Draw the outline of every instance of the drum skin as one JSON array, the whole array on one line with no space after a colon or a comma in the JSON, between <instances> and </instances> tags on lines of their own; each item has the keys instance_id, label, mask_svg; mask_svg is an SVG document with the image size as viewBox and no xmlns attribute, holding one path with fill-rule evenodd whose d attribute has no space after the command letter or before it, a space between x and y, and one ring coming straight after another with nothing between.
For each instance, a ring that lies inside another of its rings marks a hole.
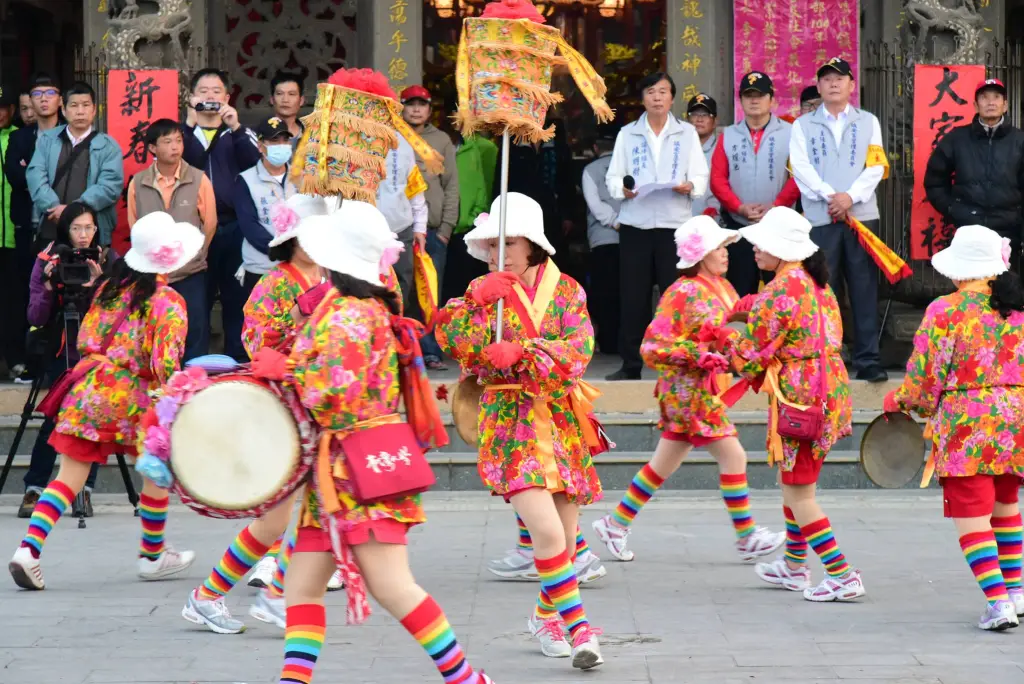
<instances>
[{"instance_id":1,"label":"drum skin","mask_svg":"<svg viewBox=\"0 0 1024 684\"><path fill-rule=\"evenodd\" d=\"M866 429L860 445L861 464L867 477L876 485L883 488L901 488L910 483L921 469L924 462L926 450L926 442L923 436L923 427L905 413L884 413L873 420Z\"/></svg>"},{"instance_id":2,"label":"drum skin","mask_svg":"<svg viewBox=\"0 0 1024 684\"><path fill-rule=\"evenodd\" d=\"M171 427L170 468L175 476L175 487L183 503L205 516L224 519L257 518L289 497L308 477L315 452L315 425L293 392L278 385L241 374L216 376L210 386L198 392L180 408Z\"/></svg>"},{"instance_id":3,"label":"drum skin","mask_svg":"<svg viewBox=\"0 0 1024 684\"><path fill-rule=\"evenodd\" d=\"M476 376L470 376L460 381L452 395L452 405L453 421L460 437L470 446L476 448L478 444L478 427L480 403L484 388L478 384Z\"/></svg>"}]
</instances>

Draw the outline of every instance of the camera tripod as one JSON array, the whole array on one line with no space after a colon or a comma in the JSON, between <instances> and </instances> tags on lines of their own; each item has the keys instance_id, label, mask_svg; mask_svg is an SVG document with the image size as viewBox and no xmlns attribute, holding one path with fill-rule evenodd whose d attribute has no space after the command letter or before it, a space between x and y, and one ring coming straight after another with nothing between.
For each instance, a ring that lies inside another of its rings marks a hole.
<instances>
[{"instance_id":1,"label":"camera tripod","mask_svg":"<svg viewBox=\"0 0 1024 684\"><path fill-rule=\"evenodd\" d=\"M28 422L33 418L46 373L46 369L40 369L33 381L28 397L22 411L21 418L0 476L0 493L2 493L19 446L26 430ZM67 302L63 308L64 330L64 354L67 367L71 367L70 349L76 344L80 315L74 302ZM137 506L139 498L132 481L129 469L123 454L117 454L116 458L128 498L133 507L135 517L139 515ZM87 528L85 518L85 491L84 486L76 496L74 507L78 512L78 529Z\"/></svg>"}]
</instances>

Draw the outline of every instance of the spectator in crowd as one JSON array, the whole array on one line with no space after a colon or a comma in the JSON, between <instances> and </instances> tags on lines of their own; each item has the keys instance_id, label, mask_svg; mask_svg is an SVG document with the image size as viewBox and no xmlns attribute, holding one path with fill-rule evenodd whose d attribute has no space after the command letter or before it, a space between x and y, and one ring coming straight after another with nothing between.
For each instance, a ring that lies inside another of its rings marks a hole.
<instances>
[{"instance_id":1,"label":"spectator in crowd","mask_svg":"<svg viewBox=\"0 0 1024 684\"><path fill-rule=\"evenodd\" d=\"M425 250L428 244L428 233L427 229L428 211L426 196L427 184L417 164L416 153L403 136L399 135L397 148L388 151L385 161L387 176L378 186L376 204L385 217L392 232L396 234L405 247L394 267L402 293L404 310L408 312L417 300L414 283L412 250L415 241ZM441 272L437 276L440 283Z\"/></svg>"},{"instance_id":2,"label":"spectator in crowd","mask_svg":"<svg viewBox=\"0 0 1024 684\"><path fill-rule=\"evenodd\" d=\"M291 144L293 149L304 132L304 125L298 118L302 107L306 104L303 94L304 86L304 77L300 74L278 71L271 81L271 103L275 116L284 122L291 136Z\"/></svg>"},{"instance_id":3,"label":"spectator in crowd","mask_svg":"<svg viewBox=\"0 0 1024 684\"><path fill-rule=\"evenodd\" d=\"M709 173L697 132L693 125L678 119L670 113L677 89L671 77L662 71L645 76L639 84L645 111L638 120L624 126L618 135L606 178L607 188L612 198L623 201L619 214L620 230L621 355L623 362L622 368L609 376L609 380L640 379L643 365L639 349L644 333L653 316L652 289L655 284L664 293L677 277L674 230L692 216L691 200L703 196L707 190ZM671 189L658 189L639 197L639 191L652 184L672 184Z\"/></svg>"},{"instance_id":4,"label":"spectator in crowd","mask_svg":"<svg viewBox=\"0 0 1024 684\"><path fill-rule=\"evenodd\" d=\"M209 340L209 319L206 256L218 226L217 204L212 183L203 172L183 160L184 136L180 124L170 119L161 119L151 123L147 131L147 148L154 161L149 167L136 174L130 182L127 192L127 217L130 228L141 217L154 212L168 212L178 223L189 223L204 233L206 240L204 246L195 257L183 267L167 276L168 284L184 298L189 322L185 346L185 361L208 352Z\"/></svg>"},{"instance_id":5,"label":"spectator in crowd","mask_svg":"<svg viewBox=\"0 0 1024 684\"><path fill-rule=\"evenodd\" d=\"M289 176L289 168L293 147L293 135L284 119L276 115L260 122L255 130L262 156L261 162L242 173L236 181L234 203L240 229L244 238L242 249L242 260L245 273L243 287L247 299L260 278L271 270L277 262L270 258L270 243L276 233L271 217L271 209L276 203L284 201L299 192Z\"/></svg>"},{"instance_id":6,"label":"spectator in crowd","mask_svg":"<svg viewBox=\"0 0 1024 684\"><path fill-rule=\"evenodd\" d=\"M800 96L800 100L801 114L809 114L821 106L822 102L821 94L819 94L817 85L812 85L803 89Z\"/></svg>"},{"instance_id":7,"label":"spectator in crowd","mask_svg":"<svg viewBox=\"0 0 1024 684\"><path fill-rule=\"evenodd\" d=\"M757 223L772 206L792 206L799 198L800 190L786 171L789 152L791 125L772 114L774 87L771 78L766 73L754 71L744 76L739 83L740 101L744 116L743 120L725 129L715 149L711 170L710 189L722 206L726 228L733 229ZM740 297L756 293L761 282L765 280L755 262L752 242L740 240L728 246L729 258L727 277Z\"/></svg>"},{"instance_id":8,"label":"spectator in crowd","mask_svg":"<svg viewBox=\"0 0 1024 684\"><path fill-rule=\"evenodd\" d=\"M116 260L117 256L101 248L99 261L88 261L93 280L75 294L63 286L55 275L63 255L72 249L100 248L97 214L89 205L75 200L66 207L57 223L54 240L47 245L34 261L29 283L30 297L27 313L29 322L34 328L32 336L32 351L43 358L47 384L52 382L66 369L75 365L80 358L76 339L64 339L65 327L69 335L77 335L77 325L64 325L64 313L72 301L80 315L84 315L92 298L92 287L97 277ZM50 481L57 454L48 441L55 424L53 419L44 419L33 447L28 470L24 477L25 491L18 513L18 518L29 518L40 496ZM98 467L94 464L87 479L83 497L85 507L83 513L87 518L92 516L91 491L95 484Z\"/></svg>"},{"instance_id":9,"label":"spectator in crowd","mask_svg":"<svg viewBox=\"0 0 1024 684\"><path fill-rule=\"evenodd\" d=\"M234 204L235 182L240 173L256 165L262 158L255 134L241 124L237 112L229 103L229 84L226 74L208 67L197 72L191 80L191 95L183 128L185 145L183 159L194 168L204 171L212 183L216 198L217 229L206 254L207 311L201 325L189 314L189 326L199 324L208 330L210 312L219 294L221 303L224 337L224 353L242 362L249 361L241 342L243 312L246 296L239 274L242 263L242 234L238 226Z\"/></svg>"},{"instance_id":10,"label":"spectator in crowd","mask_svg":"<svg viewBox=\"0 0 1024 684\"><path fill-rule=\"evenodd\" d=\"M70 202L80 200L97 212L100 244L108 246L116 223L116 203L124 189L124 173L121 148L113 138L95 130L93 126L97 111L95 90L87 83L76 81L66 93L63 110L67 124L39 134L35 152L26 172L26 181L32 198L35 221L42 239L52 239L61 214Z\"/></svg>"},{"instance_id":11,"label":"spectator in crowd","mask_svg":"<svg viewBox=\"0 0 1024 684\"><path fill-rule=\"evenodd\" d=\"M407 124L444 158L444 171L440 174L430 173L422 160L416 159L427 185L425 195L428 211L426 249L434 263L439 281L443 283L448 242L459 219L459 183L455 147L449 135L429 123L432 111L430 91L420 85L414 85L403 90L400 97L404 106L402 115ZM431 332L421 342L424 360L427 368L433 370L445 370L440 349Z\"/></svg>"},{"instance_id":12,"label":"spectator in crowd","mask_svg":"<svg viewBox=\"0 0 1024 684\"><path fill-rule=\"evenodd\" d=\"M33 106L30 92L27 90L20 93L18 99L18 127L20 128L34 124L36 121L36 115Z\"/></svg>"},{"instance_id":13,"label":"spectator in crowd","mask_svg":"<svg viewBox=\"0 0 1024 684\"><path fill-rule=\"evenodd\" d=\"M456 146L456 159L459 182L459 218L448 244L444 280L440 284L442 302L463 295L472 279L487 274L487 265L469 255L464 240L464 235L473 228L476 218L489 209L492 189L488 182L488 175L484 169L484 150L489 146L496 151L496 145L480 135L472 135L465 139L458 131L453 131L452 136ZM490 176L493 181L493 167Z\"/></svg>"},{"instance_id":14,"label":"spectator in crowd","mask_svg":"<svg viewBox=\"0 0 1024 684\"><path fill-rule=\"evenodd\" d=\"M9 215L15 227L16 258L16 286L5 295L12 299L12 316L6 324L10 326L12 335L23 341L28 330L25 313L28 302L28 284L36 253L47 244L36 239L33 221L33 204L26 180L26 171L35 151L37 136L41 132L53 129L59 124L59 116L62 103L60 89L52 78L44 74L36 74L30 82L29 92L35 122L15 131L10 135L3 159L4 175L11 188ZM15 383L32 383L32 373L25 363L18 363L16 359L10 375Z\"/></svg>"},{"instance_id":15,"label":"spectator in crowd","mask_svg":"<svg viewBox=\"0 0 1024 684\"><path fill-rule=\"evenodd\" d=\"M835 57L817 69L818 87L824 106L801 116L791 127L789 155L793 175L801 193L804 213L813 226L811 238L823 251L827 259L832 289L838 293L845 273L846 291L852 308L854 341L852 364L857 370L857 379L883 383L888 378L879 357L878 269L847 223L847 217L856 218L876 234L880 225L875 189L888 171L880 124L874 115L851 106L849 101L855 87L851 67L845 60Z\"/></svg>"},{"instance_id":16,"label":"spectator in crowd","mask_svg":"<svg viewBox=\"0 0 1024 684\"><path fill-rule=\"evenodd\" d=\"M954 128L939 140L928 161L924 184L928 200L947 222L958 228L967 225L977 224L990 228L1011 241L1012 252L1011 265L1016 271L1021 250L1021 233L1024 222L1022 203L1024 199L1024 132L1010 124L1005 117L1008 108L1007 89L1001 81L989 78L978 85L974 96L977 113L970 124Z\"/></svg>"},{"instance_id":17,"label":"spectator in crowd","mask_svg":"<svg viewBox=\"0 0 1024 684\"><path fill-rule=\"evenodd\" d=\"M11 205L12 187L7 178L6 170L0 168L0 287L4 293L0 308L0 354L10 369L24 365L24 325L19 322L23 319L24 297L13 295L25 287L18 265L18 255L15 225L11 216ZM18 102L17 93L13 88L1 87L0 92L0 159L5 158L9 151L11 135L17 130L14 124L15 110Z\"/></svg>"},{"instance_id":18,"label":"spectator in crowd","mask_svg":"<svg viewBox=\"0 0 1024 684\"><path fill-rule=\"evenodd\" d=\"M715 100L705 93L699 93L690 99L686 109L687 120L697 131L706 163L712 169L712 156L719 139L717 128L717 104ZM719 201L710 191L702 196L693 200L691 210L693 215L705 214L714 218L720 222L721 207Z\"/></svg>"},{"instance_id":19,"label":"spectator in crowd","mask_svg":"<svg viewBox=\"0 0 1024 684\"><path fill-rule=\"evenodd\" d=\"M584 168L581 182L583 194L588 210L587 238L590 250L590 270L588 300L588 307L596 325L596 339L599 350L606 354L617 354L619 345L620 307L619 213L622 202L612 197L608 190L605 180L615 144L615 132L609 128L602 128L593 144L594 160Z\"/></svg>"}]
</instances>

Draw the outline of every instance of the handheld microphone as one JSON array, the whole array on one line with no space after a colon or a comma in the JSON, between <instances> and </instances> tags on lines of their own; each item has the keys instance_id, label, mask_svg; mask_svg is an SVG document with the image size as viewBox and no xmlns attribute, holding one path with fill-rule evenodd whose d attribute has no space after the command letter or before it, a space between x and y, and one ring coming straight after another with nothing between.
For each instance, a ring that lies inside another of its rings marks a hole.
<instances>
[{"instance_id":1,"label":"handheld microphone","mask_svg":"<svg viewBox=\"0 0 1024 684\"><path fill-rule=\"evenodd\" d=\"M632 191L636 186L635 179L630 175L626 175L623 180L623 185L625 189Z\"/></svg>"}]
</instances>

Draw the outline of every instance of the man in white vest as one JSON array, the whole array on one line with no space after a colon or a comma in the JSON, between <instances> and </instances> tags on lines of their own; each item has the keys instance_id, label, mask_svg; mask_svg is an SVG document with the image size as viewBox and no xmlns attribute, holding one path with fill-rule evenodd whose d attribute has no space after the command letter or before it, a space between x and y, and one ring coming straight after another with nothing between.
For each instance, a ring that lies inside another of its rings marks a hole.
<instances>
[{"instance_id":1,"label":"man in white vest","mask_svg":"<svg viewBox=\"0 0 1024 684\"><path fill-rule=\"evenodd\" d=\"M854 336L852 363L857 370L856 378L878 383L888 379L879 357L878 269L846 222L848 217L855 218L877 234L879 223L879 214L875 191L878 184L887 174L888 168L880 124L875 116L848 104L855 87L851 66L844 60L835 56L817 70L818 87L823 103L821 107L797 119L792 128L790 139L790 161L793 173L801 192L804 213L813 226L811 237L827 257L833 291L840 292L844 273L847 294L852 308Z\"/></svg>"},{"instance_id":2,"label":"man in white vest","mask_svg":"<svg viewBox=\"0 0 1024 684\"><path fill-rule=\"evenodd\" d=\"M655 284L663 293L678 277L674 231L692 216L692 200L704 196L707 189L709 172L696 128L671 114L676 88L670 76L663 72L656 72L642 79L639 85L646 111L638 120L625 126L618 134L606 178L606 186L612 198L623 202L619 211L620 232L620 271L621 315L620 352L623 362L622 368L609 376L609 380L640 379L643 366L640 347L644 333L652 318L652 290Z\"/></svg>"},{"instance_id":3,"label":"man in white vest","mask_svg":"<svg viewBox=\"0 0 1024 684\"><path fill-rule=\"evenodd\" d=\"M702 92L691 98L687 106L687 121L695 127L699 137L706 162L710 170L712 167L712 155L718 143L719 135L717 128L717 102L709 95ZM693 215L706 214L721 222L721 205L712 192L707 192L701 197L694 199L691 210Z\"/></svg>"},{"instance_id":4,"label":"man in white vest","mask_svg":"<svg viewBox=\"0 0 1024 684\"><path fill-rule=\"evenodd\" d=\"M713 156L710 185L711 191L721 204L727 229L735 229L755 223L773 206L792 206L799 199L799 190L786 169L788 159L791 125L773 115L774 89L771 78L763 72L755 71L746 74L741 80L738 88L744 119L723 130ZM744 239L729 246L729 266L727 277L741 297L758 291L761 275L755 263L752 244Z\"/></svg>"},{"instance_id":5,"label":"man in white vest","mask_svg":"<svg viewBox=\"0 0 1024 684\"><path fill-rule=\"evenodd\" d=\"M415 299L412 253L413 243L417 241L425 251L426 243L428 210L425 195L427 185L417 165L415 152L409 143L399 134L397 148L389 151L385 160L386 176L378 187L376 201L377 207L387 219L390 228L406 246L394 268L402 291L405 310L409 310L410 303Z\"/></svg>"}]
</instances>

